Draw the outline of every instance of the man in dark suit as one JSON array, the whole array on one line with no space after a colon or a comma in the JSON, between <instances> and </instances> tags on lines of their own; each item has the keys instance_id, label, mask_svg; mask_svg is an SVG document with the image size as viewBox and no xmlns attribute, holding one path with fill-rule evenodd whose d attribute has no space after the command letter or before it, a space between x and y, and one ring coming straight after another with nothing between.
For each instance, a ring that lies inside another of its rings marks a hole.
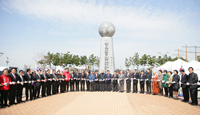
<instances>
[{"instance_id":1,"label":"man in dark suit","mask_svg":"<svg viewBox=\"0 0 200 115\"><path fill-rule=\"evenodd\" d=\"M150 73L150 69L147 69L146 79L148 80L146 82L147 94L151 94L151 85L152 73Z\"/></svg>"},{"instance_id":2,"label":"man in dark suit","mask_svg":"<svg viewBox=\"0 0 200 115\"><path fill-rule=\"evenodd\" d=\"M56 75L56 71L54 69L51 76L53 80L52 83L52 93L55 94L57 93L57 83L58 79Z\"/></svg>"},{"instance_id":3,"label":"man in dark suit","mask_svg":"<svg viewBox=\"0 0 200 115\"><path fill-rule=\"evenodd\" d=\"M198 78L197 74L193 72L193 68L192 67L188 67L190 68L188 69L190 74L189 75L188 80L190 92L190 94L192 102L189 104L193 105L197 105L198 104L197 93L197 85L194 84L198 82Z\"/></svg>"},{"instance_id":4,"label":"man in dark suit","mask_svg":"<svg viewBox=\"0 0 200 115\"><path fill-rule=\"evenodd\" d=\"M100 91L105 91L105 88L104 90L105 86L105 82L106 74L105 75L104 71L103 69L100 75L99 81L100 85Z\"/></svg>"},{"instance_id":5,"label":"man in dark suit","mask_svg":"<svg viewBox=\"0 0 200 115\"><path fill-rule=\"evenodd\" d=\"M18 77L16 73L16 71L13 67L13 69L11 69L11 74L10 72L9 77L12 79L10 80L14 83L11 85L10 84L9 97L9 105L16 104L18 103L15 103L15 100L17 88L17 84L16 84L18 80Z\"/></svg>"},{"instance_id":6,"label":"man in dark suit","mask_svg":"<svg viewBox=\"0 0 200 115\"><path fill-rule=\"evenodd\" d=\"M44 70L42 75L41 76L42 80L41 84L42 82L42 97L46 97L47 85L47 80L46 71Z\"/></svg>"},{"instance_id":7,"label":"man in dark suit","mask_svg":"<svg viewBox=\"0 0 200 115\"><path fill-rule=\"evenodd\" d=\"M23 77L23 70L20 70L19 73L20 74L16 76L18 76L18 80L17 83L18 81L17 88L17 101L18 103L23 102L22 100L22 96L23 84L23 80L24 82Z\"/></svg>"},{"instance_id":8,"label":"man in dark suit","mask_svg":"<svg viewBox=\"0 0 200 115\"><path fill-rule=\"evenodd\" d=\"M181 83L183 84L181 84L184 100L183 98L182 102L188 102L189 100L189 95L188 86L186 84L188 81L188 76L189 75L185 74L185 70L183 69L181 69Z\"/></svg>"},{"instance_id":9,"label":"man in dark suit","mask_svg":"<svg viewBox=\"0 0 200 115\"><path fill-rule=\"evenodd\" d=\"M106 77L106 81L107 91L110 91L110 88L112 75L111 75L109 70L107 70L107 73L105 77Z\"/></svg>"},{"instance_id":10,"label":"man in dark suit","mask_svg":"<svg viewBox=\"0 0 200 115\"><path fill-rule=\"evenodd\" d=\"M47 87L47 96L50 96L51 94L52 89L51 91L52 83L52 76L50 74L50 69L48 70L46 75L48 80Z\"/></svg>"},{"instance_id":11,"label":"man in dark suit","mask_svg":"<svg viewBox=\"0 0 200 115\"><path fill-rule=\"evenodd\" d=\"M27 73L24 75L24 79L25 83L24 83L26 90L26 101L28 101L28 96L29 98L28 92L30 92L30 100L34 99L33 98L32 92L33 94L32 89L31 81L33 80L31 73L31 70L29 69L27 69Z\"/></svg>"},{"instance_id":12,"label":"man in dark suit","mask_svg":"<svg viewBox=\"0 0 200 115\"><path fill-rule=\"evenodd\" d=\"M144 71L141 71L140 78L139 76L140 82L140 93L144 93L144 85L146 77L144 74Z\"/></svg>"},{"instance_id":13,"label":"man in dark suit","mask_svg":"<svg viewBox=\"0 0 200 115\"><path fill-rule=\"evenodd\" d=\"M138 91L138 84L139 74L138 74L136 69L134 69L133 76L133 93L137 93Z\"/></svg>"},{"instance_id":14,"label":"man in dark suit","mask_svg":"<svg viewBox=\"0 0 200 115\"><path fill-rule=\"evenodd\" d=\"M131 76L132 76L129 70L127 70L126 77L127 81L126 79L126 92L129 93L131 92Z\"/></svg>"},{"instance_id":15,"label":"man in dark suit","mask_svg":"<svg viewBox=\"0 0 200 115\"><path fill-rule=\"evenodd\" d=\"M77 70L75 74L76 84L76 91L79 91L79 85L80 77L79 70Z\"/></svg>"},{"instance_id":16,"label":"man in dark suit","mask_svg":"<svg viewBox=\"0 0 200 115\"><path fill-rule=\"evenodd\" d=\"M70 91L74 91L74 78L75 76L72 70L70 72L71 77L70 82Z\"/></svg>"},{"instance_id":17,"label":"man in dark suit","mask_svg":"<svg viewBox=\"0 0 200 115\"><path fill-rule=\"evenodd\" d=\"M41 85L40 83L42 78L40 74L41 74L41 71L40 70L36 71L39 73L35 75L34 80L36 81L35 86L35 91L34 95L35 99L38 98L39 98Z\"/></svg>"},{"instance_id":18,"label":"man in dark suit","mask_svg":"<svg viewBox=\"0 0 200 115\"><path fill-rule=\"evenodd\" d=\"M118 89L118 73L117 75L115 70L114 73L112 77L113 81L113 92L116 91L117 93Z\"/></svg>"},{"instance_id":19,"label":"man in dark suit","mask_svg":"<svg viewBox=\"0 0 200 115\"><path fill-rule=\"evenodd\" d=\"M57 93L59 93L59 86L60 88L60 94L62 91L62 75L60 74L60 70L58 70L56 75L58 79L57 86Z\"/></svg>"},{"instance_id":20,"label":"man in dark suit","mask_svg":"<svg viewBox=\"0 0 200 115\"><path fill-rule=\"evenodd\" d=\"M94 87L94 91L99 91L99 81L100 75L98 74L98 70L96 70L95 73L95 78Z\"/></svg>"},{"instance_id":21,"label":"man in dark suit","mask_svg":"<svg viewBox=\"0 0 200 115\"><path fill-rule=\"evenodd\" d=\"M81 91L85 91L85 73L83 69L82 68L80 76L81 84Z\"/></svg>"},{"instance_id":22,"label":"man in dark suit","mask_svg":"<svg viewBox=\"0 0 200 115\"><path fill-rule=\"evenodd\" d=\"M87 91L90 91L90 85L89 76L89 72L87 70L86 73L85 77L86 81Z\"/></svg>"}]
</instances>

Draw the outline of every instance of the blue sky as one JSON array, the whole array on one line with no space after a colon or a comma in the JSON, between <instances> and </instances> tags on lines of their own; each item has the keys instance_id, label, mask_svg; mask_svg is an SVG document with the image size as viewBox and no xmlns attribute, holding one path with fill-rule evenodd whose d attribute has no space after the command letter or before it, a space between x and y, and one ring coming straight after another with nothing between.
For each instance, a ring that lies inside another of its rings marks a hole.
<instances>
[{"instance_id":1,"label":"blue sky","mask_svg":"<svg viewBox=\"0 0 200 115\"><path fill-rule=\"evenodd\" d=\"M100 55L100 46L101 38L98 32L98 28L101 23L105 21L109 21L115 25L116 31L113 37L116 67L119 68L120 66L124 67L124 61L126 57L132 56L135 52L139 52L140 55L146 54L159 56L158 52L169 52L169 56L176 57L172 55L177 53L174 49L180 48L184 50L182 46L186 43L192 46L196 44L200 45L199 41L200 31L200 13L199 15L200 7L200 2L197 0L147 0L149 1L141 0L96 0L44 0L41 1L37 0L33 1L31 0L0 0L0 52L5 53L0 59L0 66L6 66L6 57L10 58L9 66L18 66L23 69L24 64L29 65L33 68L35 62L33 59L36 53L42 51L47 52L49 51L54 53L59 52L65 53L69 51L73 54L89 56L91 54ZM188 54L189 61L194 60L194 54ZM190 51L194 51L194 49L187 49Z\"/></svg>"}]
</instances>

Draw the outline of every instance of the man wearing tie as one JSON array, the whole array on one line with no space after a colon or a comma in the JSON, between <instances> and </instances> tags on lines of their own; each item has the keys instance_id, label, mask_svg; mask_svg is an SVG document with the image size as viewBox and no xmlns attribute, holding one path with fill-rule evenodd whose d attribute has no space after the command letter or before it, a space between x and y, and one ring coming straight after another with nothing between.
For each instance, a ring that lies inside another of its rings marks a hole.
<instances>
[{"instance_id":1,"label":"man wearing tie","mask_svg":"<svg viewBox=\"0 0 200 115\"><path fill-rule=\"evenodd\" d=\"M127 70L126 79L127 79L126 82L126 92L129 93L131 92L131 72L130 74L129 70Z\"/></svg>"},{"instance_id":2,"label":"man wearing tie","mask_svg":"<svg viewBox=\"0 0 200 115\"><path fill-rule=\"evenodd\" d=\"M133 93L137 93L138 91L138 86L137 88L138 84L139 74L138 74L136 69L134 69L133 78Z\"/></svg>"},{"instance_id":3,"label":"man wearing tie","mask_svg":"<svg viewBox=\"0 0 200 115\"><path fill-rule=\"evenodd\" d=\"M41 85L40 83L41 79L41 74L40 76L41 72L40 70L36 71L39 73L36 75L35 74L34 80L36 80L35 87L36 85L35 90L35 94L34 95L35 99L38 98L39 98Z\"/></svg>"},{"instance_id":4,"label":"man wearing tie","mask_svg":"<svg viewBox=\"0 0 200 115\"><path fill-rule=\"evenodd\" d=\"M57 72L54 70L53 69L52 76L53 80L52 85L52 90L53 94L56 94L57 92L57 79L58 79L55 73Z\"/></svg>"},{"instance_id":5,"label":"man wearing tie","mask_svg":"<svg viewBox=\"0 0 200 115\"><path fill-rule=\"evenodd\" d=\"M23 102L22 100L22 96L23 84L23 80L24 82L23 77L23 70L20 70L19 72L18 79L19 77L18 82L20 84L17 84L17 101L18 103Z\"/></svg>"},{"instance_id":6,"label":"man wearing tie","mask_svg":"<svg viewBox=\"0 0 200 115\"><path fill-rule=\"evenodd\" d=\"M111 75L109 70L107 70L106 79L107 92L108 91L110 91L111 79Z\"/></svg>"},{"instance_id":7,"label":"man wearing tie","mask_svg":"<svg viewBox=\"0 0 200 115\"><path fill-rule=\"evenodd\" d=\"M89 72L87 70L86 74L86 78L85 76L86 81L87 91L90 91L90 87L89 76Z\"/></svg>"},{"instance_id":8,"label":"man wearing tie","mask_svg":"<svg viewBox=\"0 0 200 115\"><path fill-rule=\"evenodd\" d=\"M83 69L81 71L81 91L85 91L85 73Z\"/></svg>"},{"instance_id":9,"label":"man wearing tie","mask_svg":"<svg viewBox=\"0 0 200 115\"><path fill-rule=\"evenodd\" d=\"M16 71L13 67L13 69L11 69L11 73L9 75L11 79L11 80L13 83L14 84L10 85L9 98L9 102L10 100L9 105L16 104L18 103L15 103L15 97L17 89L17 83L16 85L18 78L16 74L15 75Z\"/></svg>"},{"instance_id":10,"label":"man wearing tie","mask_svg":"<svg viewBox=\"0 0 200 115\"><path fill-rule=\"evenodd\" d=\"M46 71L44 69L42 76L41 74L42 81L43 79L42 84L42 97L46 97L47 85L47 81L46 83L47 78L46 75Z\"/></svg>"},{"instance_id":11,"label":"man wearing tie","mask_svg":"<svg viewBox=\"0 0 200 115\"><path fill-rule=\"evenodd\" d=\"M150 69L147 69L146 79L148 80L146 82L147 94L151 94L151 85L152 73L150 73Z\"/></svg>"},{"instance_id":12,"label":"man wearing tie","mask_svg":"<svg viewBox=\"0 0 200 115\"><path fill-rule=\"evenodd\" d=\"M99 78L100 82L99 80L100 86L100 91L104 91L105 85L105 81L104 81L106 77L104 73L104 71L103 69L100 75L100 80Z\"/></svg>"},{"instance_id":13,"label":"man wearing tie","mask_svg":"<svg viewBox=\"0 0 200 115\"><path fill-rule=\"evenodd\" d=\"M25 83L24 83L26 90L26 101L28 101L28 95L29 97L28 92L30 92L30 99L31 101L33 97L32 93L32 89L31 82L33 80L31 75L29 74L31 74L31 70L29 69L27 69L27 73L24 75L24 79Z\"/></svg>"},{"instance_id":14,"label":"man wearing tie","mask_svg":"<svg viewBox=\"0 0 200 115\"><path fill-rule=\"evenodd\" d=\"M71 69L70 76L71 74L70 85L70 91L74 91L74 74L72 70Z\"/></svg>"},{"instance_id":15,"label":"man wearing tie","mask_svg":"<svg viewBox=\"0 0 200 115\"><path fill-rule=\"evenodd\" d=\"M98 74L98 70L96 70L95 73L95 78L94 87L94 91L99 91L99 81L100 75Z\"/></svg>"},{"instance_id":16,"label":"man wearing tie","mask_svg":"<svg viewBox=\"0 0 200 115\"><path fill-rule=\"evenodd\" d=\"M183 84L181 84L184 100L183 98L182 102L188 102L189 100L189 95L188 86L186 84L188 81L188 76L189 75L185 74L185 70L183 69L181 69L181 83Z\"/></svg>"},{"instance_id":17,"label":"man wearing tie","mask_svg":"<svg viewBox=\"0 0 200 115\"><path fill-rule=\"evenodd\" d=\"M49 70L48 68L47 73L46 75L48 80L47 87L47 96L50 96L51 94L51 90L52 82L52 78L50 74L50 68Z\"/></svg>"},{"instance_id":18,"label":"man wearing tie","mask_svg":"<svg viewBox=\"0 0 200 115\"><path fill-rule=\"evenodd\" d=\"M75 75L76 83L76 91L79 91L79 80L80 78L79 71L78 69Z\"/></svg>"},{"instance_id":19,"label":"man wearing tie","mask_svg":"<svg viewBox=\"0 0 200 115\"><path fill-rule=\"evenodd\" d=\"M113 78L113 92L116 91L117 93L118 89L118 73L117 75L115 70L112 78Z\"/></svg>"},{"instance_id":20,"label":"man wearing tie","mask_svg":"<svg viewBox=\"0 0 200 115\"><path fill-rule=\"evenodd\" d=\"M144 76L144 71L141 71L140 80L140 93L144 93L144 82L146 78L145 74Z\"/></svg>"}]
</instances>

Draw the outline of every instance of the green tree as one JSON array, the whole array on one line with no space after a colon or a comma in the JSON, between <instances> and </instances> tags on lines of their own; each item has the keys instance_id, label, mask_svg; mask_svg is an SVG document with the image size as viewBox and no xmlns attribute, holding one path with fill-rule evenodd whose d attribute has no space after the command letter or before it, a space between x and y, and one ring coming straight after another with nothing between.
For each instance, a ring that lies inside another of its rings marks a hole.
<instances>
[{"instance_id":1,"label":"green tree","mask_svg":"<svg viewBox=\"0 0 200 115\"><path fill-rule=\"evenodd\" d=\"M159 55L156 61L158 64L162 65L163 63L163 58L160 56Z\"/></svg>"},{"instance_id":2,"label":"green tree","mask_svg":"<svg viewBox=\"0 0 200 115\"><path fill-rule=\"evenodd\" d=\"M127 69L130 67L131 63L129 59L125 58L125 65Z\"/></svg>"},{"instance_id":3,"label":"green tree","mask_svg":"<svg viewBox=\"0 0 200 115\"><path fill-rule=\"evenodd\" d=\"M94 54L91 54L89 57L89 61L90 65L92 65L93 66L93 70L94 70L94 65L96 61L96 56L95 58Z\"/></svg>"},{"instance_id":4,"label":"green tree","mask_svg":"<svg viewBox=\"0 0 200 115\"><path fill-rule=\"evenodd\" d=\"M136 65L137 66L137 70L140 63L140 60L138 52L137 53L136 52L132 58L132 64Z\"/></svg>"},{"instance_id":5,"label":"green tree","mask_svg":"<svg viewBox=\"0 0 200 115\"><path fill-rule=\"evenodd\" d=\"M53 59L53 63L52 63L54 66L57 66L60 65L60 56L61 54L57 52L56 54L54 54L54 59ZM61 65L62 65L62 64Z\"/></svg>"},{"instance_id":6,"label":"green tree","mask_svg":"<svg viewBox=\"0 0 200 115\"><path fill-rule=\"evenodd\" d=\"M69 53L71 52L67 52L66 55L65 53L61 61L61 63L62 63L64 67L68 65L66 64L72 64L72 54Z\"/></svg>"},{"instance_id":7,"label":"green tree","mask_svg":"<svg viewBox=\"0 0 200 115\"><path fill-rule=\"evenodd\" d=\"M140 64L142 65L147 64L148 58L146 54L144 54L140 60Z\"/></svg>"},{"instance_id":8,"label":"green tree","mask_svg":"<svg viewBox=\"0 0 200 115\"><path fill-rule=\"evenodd\" d=\"M81 56L80 59L80 64L82 65L86 65L87 63L87 56Z\"/></svg>"},{"instance_id":9,"label":"green tree","mask_svg":"<svg viewBox=\"0 0 200 115\"><path fill-rule=\"evenodd\" d=\"M197 56L197 61L200 62L200 56Z\"/></svg>"},{"instance_id":10,"label":"green tree","mask_svg":"<svg viewBox=\"0 0 200 115\"><path fill-rule=\"evenodd\" d=\"M73 56L71 60L72 64L75 64L77 67L80 63L80 59L78 55L73 55Z\"/></svg>"},{"instance_id":11,"label":"green tree","mask_svg":"<svg viewBox=\"0 0 200 115\"><path fill-rule=\"evenodd\" d=\"M96 65L98 67L99 67L100 61L100 57L96 56L95 66Z\"/></svg>"}]
</instances>

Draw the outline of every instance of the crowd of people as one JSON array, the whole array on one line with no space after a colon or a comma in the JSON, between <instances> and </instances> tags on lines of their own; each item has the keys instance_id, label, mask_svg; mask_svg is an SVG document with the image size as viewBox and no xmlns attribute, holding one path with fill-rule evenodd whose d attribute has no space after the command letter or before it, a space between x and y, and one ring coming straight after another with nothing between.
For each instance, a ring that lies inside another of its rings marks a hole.
<instances>
[{"instance_id":1,"label":"crowd of people","mask_svg":"<svg viewBox=\"0 0 200 115\"><path fill-rule=\"evenodd\" d=\"M198 105L197 94L197 88L199 87L198 76L193 72L193 68L191 67L187 69L189 70L189 75L186 74L184 69L181 70L180 77L177 70L174 70L173 72L165 70L159 70L158 74L154 71L151 73L149 68L146 72L142 71L138 73L136 69L131 73L128 69L126 72L122 71L115 71L112 75L108 69L106 74L103 69L99 75L98 70L94 71L87 71L81 70L80 73L78 69L75 73L67 68L66 67L65 71L59 71L52 70L52 74L50 69L42 71L40 69L36 72L31 72L31 69L27 69L27 73L26 71L25 75L21 69L17 74L15 69L11 69L9 73L7 69L3 69L3 74L0 78L1 108L12 106L11 105L23 102L30 101L40 98L66 92L72 91L91 91L91 92L95 91L104 92L102 91L124 92L124 85L126 82L126 92L130 93L132 88L132 93L138 93L138 83L140 86L140 92L141 94L145 93L145 85L146 87L146 94L150 94L163 96L163 88L164 90L164 96L178 100L178 92L180 87L182 87L183 96L184 96L183 102L189 102L189 94L191 98L191 105ZM22 92L24 87L25 89L26 100L24 101L22 99ZM132 81L132 86L130 85Z\"/></svg>"}]
</instances>

